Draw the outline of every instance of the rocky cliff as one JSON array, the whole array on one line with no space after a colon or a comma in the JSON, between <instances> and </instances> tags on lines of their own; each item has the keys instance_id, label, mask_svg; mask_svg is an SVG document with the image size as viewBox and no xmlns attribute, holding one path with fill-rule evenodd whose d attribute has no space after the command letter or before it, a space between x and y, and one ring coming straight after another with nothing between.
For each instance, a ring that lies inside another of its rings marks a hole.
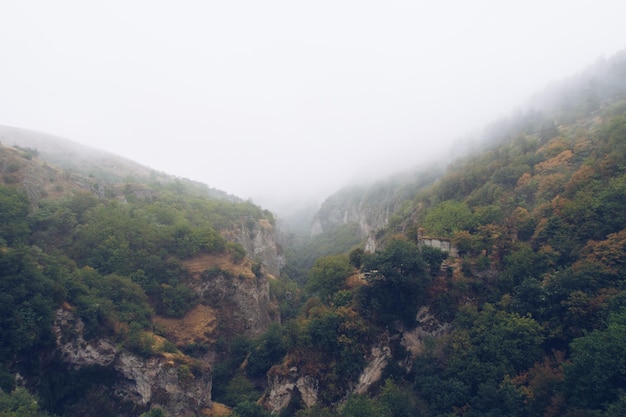
<instances>
[{"instance_id":1,"label":"rocky cliff","mask_svg":"<svg viewBox=\"0 0 626 417\"><path fill-rule=\"evenodd\" d=\"M269 277L262 273L254 274L251 270L252 263L251 259L245 259L238 263L231 262L224 257L206 255L185 261L183 265L191 274L194 279L190 283L190 287L202 299L202 303L214 310L217 322L216 326L232 335L245 334L251 337L259 336L268 328L271 322L280 320L275 309L270 300L269 287Z\"/></svg>"},{"instance_id":2,"label":"rocky cliff","mask_svg":"<svg viewBox=\"0 0 626 417\"><path fill-rule=\"evenodd\" d=\"M314 217L311 227L311 236L326 232L345 224L354 223L358 225L360 237L367 237L386 226L389 218L395 209L395 204L393 200L393 190L383 186L369 188L353 187L347 188L333 195L326 200Z\"/></svg>"},{"instance_id":3,"label":"rocky cliff","mask_svg":"<svg viewBox=\"0 0 626 417\"><path fill-rule=\"evenodd\" d=\"M168 354L164 353L146 357L139 356L116 346L112 340L103 337L85 341L83 334L84 323L69 310L60 308L56 314L53 330L56 340L55 354L57 358L69 368L78 371L84 368L99 369L99 373L114 373L113 391L118 401L134 403L138 410L159 407L172 416L184 416L197 415L202 409L211 408L211 374L208 367L199 362L180 354Z\"/></svg>"},{"instance_id":4,"label":"rocky cliff","mask_svg":"<svg viewBox=\"0 0 626 417\"><path fill-rule=\"evenodd\" d=\"M292 367L287 374L282 374L275 372L270 372L268 379L268 383L269 387L266 395L262 400L265 407L270 410L273 414L277 414L289 406L294 397L299 397L305 407L310 408L316 404L318 397L319 381L312 376L300 373L297 367Z\"/></svg>"},{"instance_id":5,"label":"rocky cliff","mask_svg":"<svg viewBox=\"0 0 626 417\"><path fill-rule=\"evenodd\" d=\"M432 184L441 174L441 167L435 166L397 175L371 185L346 187L328 198L322 205L314 217L310 229L311 236L315 236L332 230L340 226L352 223L357 225L359 237L365 241L365 251L374 252L377 247L377 233L387 228L390 219L400 208L404 202L413 198L417 192L426 186Z\"/></svg>"},{"instance_id":6,"label":"rocky cliff","mask_svg":"<svg viewBox=\"0 0 626 417\"><path fill-rule=\"evenodd\" d=\"M266 272L275 277L280 276L281 269L285 264L285 260L282 249L277 242L277 235L276 228L269 219L262 219L257 222L250 221L241 224L239 228L230 232L227 237L231 240L241 244L246 250L247 254L251 259L256 260L262 263Z\"/></svg>"}]
</instances>

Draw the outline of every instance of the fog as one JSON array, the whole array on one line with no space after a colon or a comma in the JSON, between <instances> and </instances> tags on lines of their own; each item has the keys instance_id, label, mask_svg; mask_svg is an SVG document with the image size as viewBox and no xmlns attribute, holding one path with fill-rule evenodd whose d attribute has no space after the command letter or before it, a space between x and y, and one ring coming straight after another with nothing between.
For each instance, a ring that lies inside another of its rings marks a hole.
<instances>
[{"instance_id":1,"label":"fog","mask_svg":"<svg viewBox=\"0 0 626 417\"><path fill-rule=\"evenodd\" d=\"M418 165L446 153L457 139L522 106L526 99L552 81L576 73L603 56L608 57L626 46L623 2L618 0L501 2L488 0L432 2L408 1L128 1L112 0L107 2L20 0L0 5L0 124L38 130L107 150L168 173L197 180L273 209L321 199L346 183L374 178Z\"/></svg>"}]
</instances>

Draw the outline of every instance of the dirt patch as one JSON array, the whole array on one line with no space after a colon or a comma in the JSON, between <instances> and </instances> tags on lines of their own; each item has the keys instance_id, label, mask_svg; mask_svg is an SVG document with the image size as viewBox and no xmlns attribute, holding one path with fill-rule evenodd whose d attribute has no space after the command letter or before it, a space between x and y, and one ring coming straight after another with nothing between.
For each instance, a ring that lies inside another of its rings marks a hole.
<instances>
[{"instance_id":1,"label":"dirt patch","mask_svg":"<svg viewBox=\"0 0 626 417\"><path fill-rule=\"evenodd\" d=\"M211 307L200 304L187 313L184 317L178 319L155 316L153 320L163 334L171 341L179 346L188 345L194 343L214 343L214 333L217 326L216 313Z\"/></svg>"}]
</instances>

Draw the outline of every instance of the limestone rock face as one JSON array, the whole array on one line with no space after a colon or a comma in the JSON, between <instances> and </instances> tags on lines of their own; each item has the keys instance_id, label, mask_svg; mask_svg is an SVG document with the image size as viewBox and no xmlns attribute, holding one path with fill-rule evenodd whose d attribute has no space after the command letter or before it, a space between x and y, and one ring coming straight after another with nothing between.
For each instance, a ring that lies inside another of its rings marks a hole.
<instances>
[{"instance_id":1,"label":"limestone rock face","mask_svg":"<svg viewBox=\"0 0 626 417\"><path fill-rule=\"evenodd\" d=\"M106 367L111 365L115 361L117 353L117 349L111 341L106 339L97 339L88 343L83 339L84 325L83 321L78 319L69 311L59 309L56 313L55 322L53 328L56 340L56 346L63 362L70 364L75 369L79 369L86 366L97 366Z\"/></svg>"},{"instance_id":2,"label":"limestone rock face","mask_svg":"<svg viewBox=\"0 0 626 417\"><path fill-rule=\"evenodd\" d=\"M359 196L342 201L339 197L333 196L326 201L315 216L311 226L311 235L314 236L331 230L339 226L355 222L358 226L359 232L362 237L370 236L387 226L388 220L395 208L393 204L387 201L371 201L366 198L369 196ZM340 201L333 201L335 197Z\"/></svg>"},{"instance_id":3,"label":"limestone rock face","mask_svg":"<svg viewBox=\"0 0 626 417\"><path fill-rule=\"evenodd\" d=\"M314 236L331 231L338 227L349 224L356 224L358 237L366 240L366 252L371 253L375 251L377 246L376 233L388 226L389 219L395 211L399 203L392 186L381 185L369 187L349 187L338 192L327 199L322 205L314 217L310 229L310 235Z\"/></svg>"},{"instance_id":4,"label":"limestone rock face","mask_svg":"<svg viewBox=\"0 0 626 417\"><path fill-rule=\"evenodd\" d=\"M421 307L417 314L417 318L419 325L414 329L403 333L401 344L414 356L416 356L423 352L425 345L425 340L429 338L439 338L451 332L453 326L449 323L441 322L429 311L428 307Z\"/></svg>"},{"instance_id":5,"label":"limestone rock face","mask_svg":"<svg viewBox=\"0 0 626 417\"><path fill-rule=\"evenodd\" d=\"M245 334L251 337L257 337L267 330L272 321L270 315L271 305L268 278L264 275L259 277L251 276L233 276L223 272L215 275L206 280L194 285L194 290L202 297L211 301L211 305L219 305L220 321L229 327L233 334Z\"/></svg>"},{"instance_id":6,"label":"limestone rock face","mask_svg":"<svg viewBox=\"0 0 626 417\"><path fill-rule=\"evenodd\" d=\"M180 416L197 415L201 409L211 408L211 374L208 368L185 357L163 356L155 356L147 358L140 357L132 353L118 349L110 340L103 338L84 341L84 323L70 311L59 309L56 314L53 330L56 337L56 351L61 361L73 369L78 370L84 367L93 366L114 370L117 377L113 389L119 399L129 401L143 407L159 406L170 415Z\"/></svg>"},{"instance_id":7,"label":"limestone rock face","mask_svg":"<svg viewBox=\"0 0 626 417\"><path fill-rule=\"evenodd\" d=\"M242 225L231 238L236 242L241 244L245 248L248 255L251 259L259 260L264 266L267 272L276 277L280 276L280 270L285 264L285 259L281 248L277 241L276 228L267 219L262 219L255 223L251 222Z\"/></svg>"},{"instance_id":8,"label":"limestone rock face","mask_svg":"<svg viewBox=\"0 0 626 417\"><path fill-rule=\"evenodd\" d=\"M368 360L368 363L366 367L359 377L358 383L354 389L354 394L365 394L373 384L379 382L382 377L383 371L392 355L389 346L377 347L379 346L371 348L371 354Z\"/></svg>"},{"instance_id":9,"label":"limestone rock face","mask_svg":"<svg viewBox=\"0 0 626 417\"><path fill-rule=\"evenodd\" d=\"M118 357L115 363L115 369L121 377L116 385L115 390L118 395L138 404L147 405L158 405L171 415L179 416L186 415L195 415L199 410L211 407L211 377L208 368L197 374L192 373L187 365L159 357L153 357L145 359L123 351Z\"/></svg>"},{"instance_id":10,"label":"limestone rock face","mask_svg":"<svg viewBox=\"0 0 626 417\"><path fill-rule=\"evenodd\" d=\"M301 400L306 407L310 408L316 404L318 397L319 383L317 379L309 375L303 375L298 372L296 367L290 369L288 375L281 375L275 374L269 376L269 386L268 393L264 399L264 404L271 412L276 414L287 407L291 401L294 394L299 394Z\"/></svg>"}]
</instances>

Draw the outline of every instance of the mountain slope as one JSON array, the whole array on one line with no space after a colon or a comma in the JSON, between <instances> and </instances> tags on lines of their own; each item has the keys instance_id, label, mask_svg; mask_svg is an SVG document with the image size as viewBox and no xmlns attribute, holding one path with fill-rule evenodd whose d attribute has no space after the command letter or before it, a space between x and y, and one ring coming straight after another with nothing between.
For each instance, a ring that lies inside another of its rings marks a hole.
<instances>
[{"instance_id":1,"label":"mountain slope","mask_svg":"<svg viewBox=\"0 0 626 417\"><path fill-rule=\"evenodd\" d=\"M75 173L83 177L96 178L101 181L113 183L124 183L128 182L145 184L156 183L168 184L177 181L187 184L189 191L193 188L198 192L212 197L234 201L242 200L223 191L208 187L207 185L176 177L155 170L114 154L86 146L73 141L44 133L8 126L0 126L0 143L6 146L17 146L35 153L38 158L70 174Z\"/></svg>"},{"instance_id":2,"label":"mountain slope","mask_svg":"<svg viewBox=\"0 0 626 417\"><path fill-rule=\"evenodd\" d=\"M278 403L287 415L399 415L470 416L621 415L626 401L622 388L626 377L620 352L626 349L626 279L626 54L619 54L568 81L552 104L501 121L487 128L480 151L454 162L436 183L422 189L401 204L379 235L377 251L371 255L355 249L348 255L327 256L314 261L306 288L310 293L302 312L285 331L287 354L268 372L273 382L264 403L274 410ZM451 243L459 256L429 246L435 240ZM346 214L355 200L338 196L334 201L347 201L332 210ZM287 386L295 386L293 394L281 397ZM356 388L373 375L365 391ZM405 407L396 408L398 398Z\"/></svg>"},{"instance_id":3,"label":"mountain slope","mask_svg":"<svg viewBox=\"0 0 626 417\"><path fill-rule=\"evenodd\" d=\"M264 332L278 318L269 296L269 281L281 271L280 247L275 243L274 216L255 205L218 193L219 199L206 186L157 174L136 164L121 162L109 154L103 158L114 163L98 166L92 154L81 160L69 149L78 171L67 171L39 158L43 152L29 146L9 147L1 145L0 152L0 288L2 296L0 331L0 389L9 393L19 382L37 394L44 409L63 416L82 415L95 403L100 404L101 415L133 416L158 406L172 415L193 415L211 407L212 366L224 356L223 344L235 337L253 337ZM77 172L84 166L93 168L88 176ZM62 155L63 142L55 143Z\"/></svg>"}]
</instances>

